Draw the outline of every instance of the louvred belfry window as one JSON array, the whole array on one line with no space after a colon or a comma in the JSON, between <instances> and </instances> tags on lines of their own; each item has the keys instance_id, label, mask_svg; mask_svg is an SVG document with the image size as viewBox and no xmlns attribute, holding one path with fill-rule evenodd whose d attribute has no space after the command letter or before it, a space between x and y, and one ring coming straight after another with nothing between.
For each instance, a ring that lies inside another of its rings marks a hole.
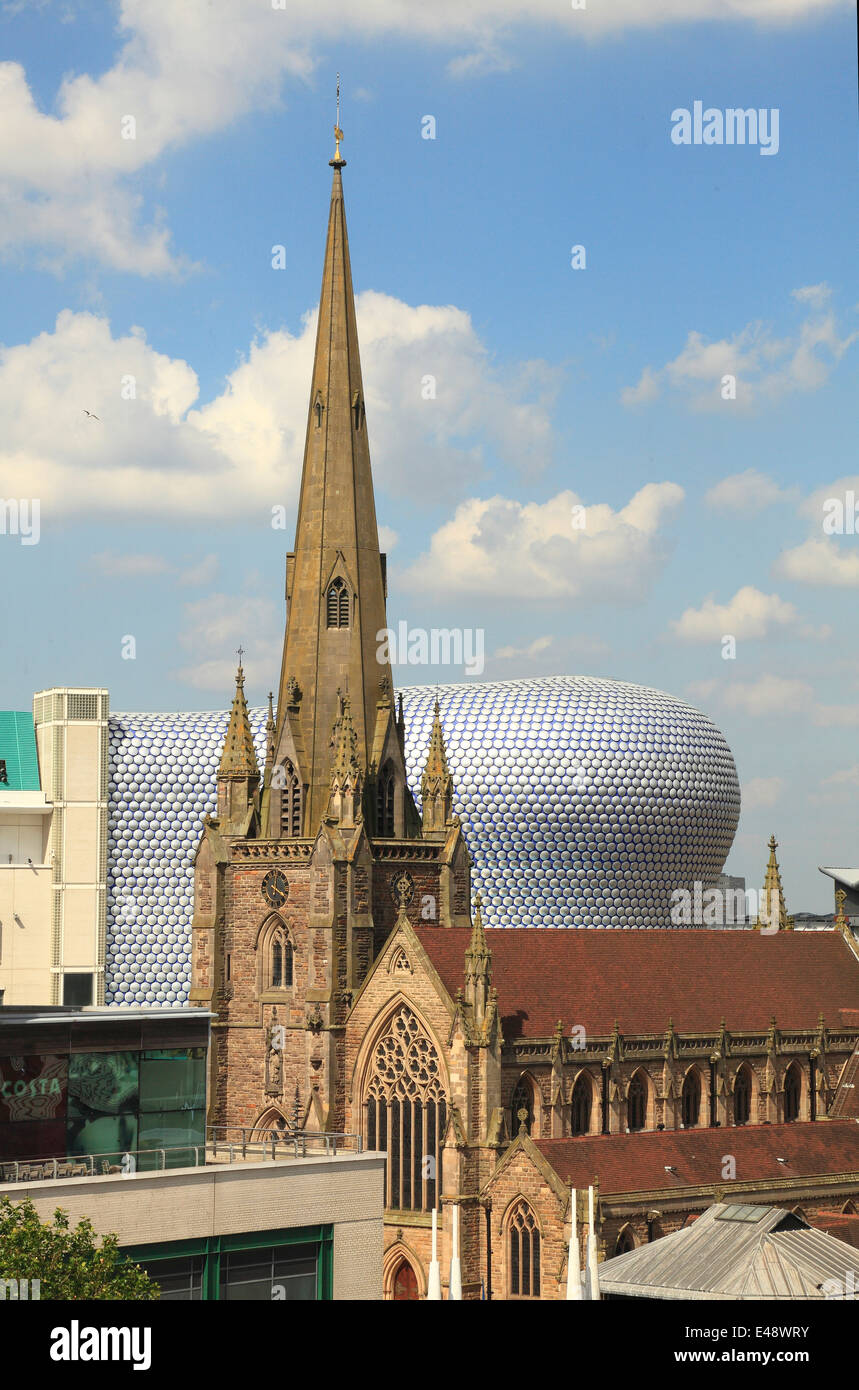
<instances>
[{"instance_id":1,"label":"louvred belfry window","mask_svg":"<svg viewBox=\"0 0 859 1390\"><path fill-rule=\"evenodd\" d=\"M342 579L338 578L330 584L327 594L327 628L348 628L350 624L350 601L349 590Z\"/></svg>"},{"instance_id":2,"label":"louvred belfry window","mask_svg":"<svg viewBox=\"0 0 859 1390\"><path fill-rule=\"evenodd\" d=\"M281 836L285 838L291 837L296 838L301 836L302 808L302 793L298 778L292 763L287 760L282 764L281 791Z\"/></svg>"},{"instance_id":3,"label":"louvred belfry window","mask_svg":"<svg viewBox=\"0 0 859 1390\"><path fill-rule=\"evenodd\" d=\"M388 1152L385 1203L387 1209L428 1211L437 1205L437 1194L441 1189L441 1152L447 1117L447 1107L438 1054L433 1044L411 1010L404 1006L399 1010L376 1045L365 1100L367 1147Z\"/></svg>"},{"instance_id":4,"label":"louvred belfry window","mask_svg":"<svg viewBox=\"0 0 859 1390\"><path fill-rule=\"evenodd\" d=\"M517 1204L509 1219L509 1293L512 1298L540 1298L540 1233L533 1212L524 1200Z\"/></svg>"},{"instance_id":5,"label":"louvred belfry window","mask_svg":"<svg viewBox=\"0 0 859 1390\"><path fill-rule=\"evenodd\" d=\"M380 774L378 781L378 835L385 837L393 837L395 833L395 781L393 768L387 763Z\"/></svg>"}]
</instances>

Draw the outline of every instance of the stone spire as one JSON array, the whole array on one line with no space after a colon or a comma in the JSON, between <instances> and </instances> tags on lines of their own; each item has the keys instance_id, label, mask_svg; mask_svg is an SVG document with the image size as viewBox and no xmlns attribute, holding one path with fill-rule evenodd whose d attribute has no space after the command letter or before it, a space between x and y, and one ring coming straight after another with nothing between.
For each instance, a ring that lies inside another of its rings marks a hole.
<instances>
[{"instance_id":1,"label":"stone spire","mask_svg":"<svg viewBox=\"0 0 859 1390\"><path fill-rule=\"evenodd\" d=\"M349 697L337 691L339 706L330 742L333 753L331 765L328 818L345 827L352 826L362 819L361 797L363 786L362 771L356 756L357 735L354 728Z\"/></svg>"},{"instance_id":2,"label":"stone spire","mask_svg":"<svg viewBox=\"0 0 859 1390\"><path fill-rule=\"evenodd\" d=\"M244 680L243 667L239 665L236 677L236 687L219 767L219 775L225 775L245 777L260 775L250 725L244 691Z\"/></svg>"},{"instance_id":3,"label":"stone spire","mask_svg":"<svg viewBox=\"0 0 859 1390\"><path fill-rule=\"evenodd\" d=\"M777 843L773 834L769 842L769 856L757 919L754 925L756 930L764 928L771 933L774 928L780 931L793 929L794 923L793 918L787 915L778 862L776 856Z\"/></svg>"},{"instance_id":4,"label":"stone spire","mask_svg":"<svg viewBox=\"0 0 859 1390\"><path fill-rule=\"evenodd\" d=\"M436 699L427 760L421 781L422 815L423 832L425 836L443 835L451 817L453 786L453 780L449 771L441 723L439 703Z\"/></svg>"},{"instance_id":5,"label":"stone spire","mask_svg":"<svg viewBox=\"0 0 859 1390\"><path fill-rule=\"evenodd\" d=\"M244 680L243 667L239 664L236 677L236 686L217 776L218 790L218 816L224 833L248 833L253 811L258 809L257 800L260 777L244 692Z\"/></svg>"},{"instance_id":6,"label":"stone spire","mask_svg":"<svg viewBox=\"0 0 859 1390\"><path fill-rule=\"evenodd\" d=\"M472 1007L472 1024L475 1030L481 1029L487 1016L490 1000L492 955L488 945L482 921L482 902L479 893L475 898L475 907L470 942L465 954L465 978L464 1001Z\"/></svg>"},{"instance_id":7,"label":"stone spire","mask_svg":"<svg viewBox=\"0 0 859 1390\"><path fill-rule=\"evenodd\" d=\"M379 661L377 633L386 628L384 559L379 548L342 183L343 160L338 150L342 132L338 129L328 224L294 553L287 557L287 622L279 690L275 763L290 761L304 789L303 835L313 836L327 810L331 788L330 731L339 714L337 687L351 691L356 762L366 774L377 729L377 705L384 676L393 687L389 661ZM299 700L289 698L289 688L302 692Z\"/></svg>"}]
</instances>

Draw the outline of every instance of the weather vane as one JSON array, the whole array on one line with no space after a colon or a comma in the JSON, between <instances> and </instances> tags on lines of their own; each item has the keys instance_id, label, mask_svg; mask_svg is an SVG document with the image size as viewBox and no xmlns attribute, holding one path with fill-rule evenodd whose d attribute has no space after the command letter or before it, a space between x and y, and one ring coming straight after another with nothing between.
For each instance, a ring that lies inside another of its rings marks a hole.
<instances>
[{"instance_id":1,"label":"weather vane","mask_svg":"<svg viewBox=\"0 0 859 1390\"><path fill-rule=\"evenodd\" d=\"M335 157L332 163L336 165L342 162L340 151L340 142L343 138L343 132L340 126L340 75L338 71L337 78L336 111L336 123L334 128L335 138Z\"/></svg>"},{"instance_id":2,"label":"weather vane","mask_svg":"<svg viewBox=\"0 0 859 1390\"><path fill-rule=\"evenodd\" d=\"M243 655L244 654L243 647L239 646L237 653L239 661L239 665L241 668Z\"/></svg>"}]
</instances>

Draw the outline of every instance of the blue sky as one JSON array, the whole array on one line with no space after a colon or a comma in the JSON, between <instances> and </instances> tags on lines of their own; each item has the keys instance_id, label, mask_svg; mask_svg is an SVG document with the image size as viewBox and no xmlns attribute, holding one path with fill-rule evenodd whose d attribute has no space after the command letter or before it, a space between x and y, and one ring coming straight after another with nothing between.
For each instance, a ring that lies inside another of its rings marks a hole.
<instances>
[{"instance_id":1,"label":"blue sky","mask_svg":"<svg viewBox=\"0 0 859 1390\"><path fill-rule=\"evenodd\" d=\"M832 887L815 866L857 862L859 536L824 534L821 500L859 490L855 461L857 368L855 12L838 0L733 0L720 21L699 21L700 0L618 0L562 15L557 4L434 5L404 25L392 0L317 10L301 0L278 12L253 3L80 3L0 4L0 344L0 497L41 499L39 544L0 535L0 573L14 597L6 642L5 708L29 708L33 691L49 684L107 685L114 709L218 708L228 701L235 646L245 646L249 698L260 704L279 670L284 552L290 550L329 189L335 71L341 70L346 195L379 514L389 552L389 620L485 630L486 678L565 672L611 676L672 690L708 712L729 738L743 785L745 809L729 867L757 885L775 831L791 910L828 910ZM704 106L779 109L778 154L750 146L676 146L670 139L672 110ZM405 683L457 679L450 669L399 668ZM271 529L273 505L287 507L287 531ZM721 399L724 374L737 376L737 400ZM587 269L571 269L571 246L585 245ZM123 116L136 118L136 139L119 138ZM584 531L568 522L574 504L586 507ZM736 637L736 659L723 660L723 636ZM420 138L425 115L436 119L436 139ZM420 395L425 375L436 377L435 400ZM285 247L285 269L271 268L274 245ZM122 659L125 636L135 637L136 659Z\"/></svg>"}]
</instances>

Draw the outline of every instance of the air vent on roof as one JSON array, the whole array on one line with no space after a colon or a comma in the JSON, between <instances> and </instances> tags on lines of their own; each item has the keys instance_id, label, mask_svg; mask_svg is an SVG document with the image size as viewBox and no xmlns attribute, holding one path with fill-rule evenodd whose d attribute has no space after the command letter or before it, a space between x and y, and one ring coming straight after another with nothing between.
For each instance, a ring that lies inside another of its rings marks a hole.
<instances>
[{"instance_id":1,"label":"air vent on roof","mask_svg":"<svg viewBox=\"0 0 859 1390\"><path fill-rule=\"evenodd\" d=\"M68 693L68 709L67 716L69 720L95 720L98 716L98 696L94 693Z\"/></svg>"}]
</instances>

